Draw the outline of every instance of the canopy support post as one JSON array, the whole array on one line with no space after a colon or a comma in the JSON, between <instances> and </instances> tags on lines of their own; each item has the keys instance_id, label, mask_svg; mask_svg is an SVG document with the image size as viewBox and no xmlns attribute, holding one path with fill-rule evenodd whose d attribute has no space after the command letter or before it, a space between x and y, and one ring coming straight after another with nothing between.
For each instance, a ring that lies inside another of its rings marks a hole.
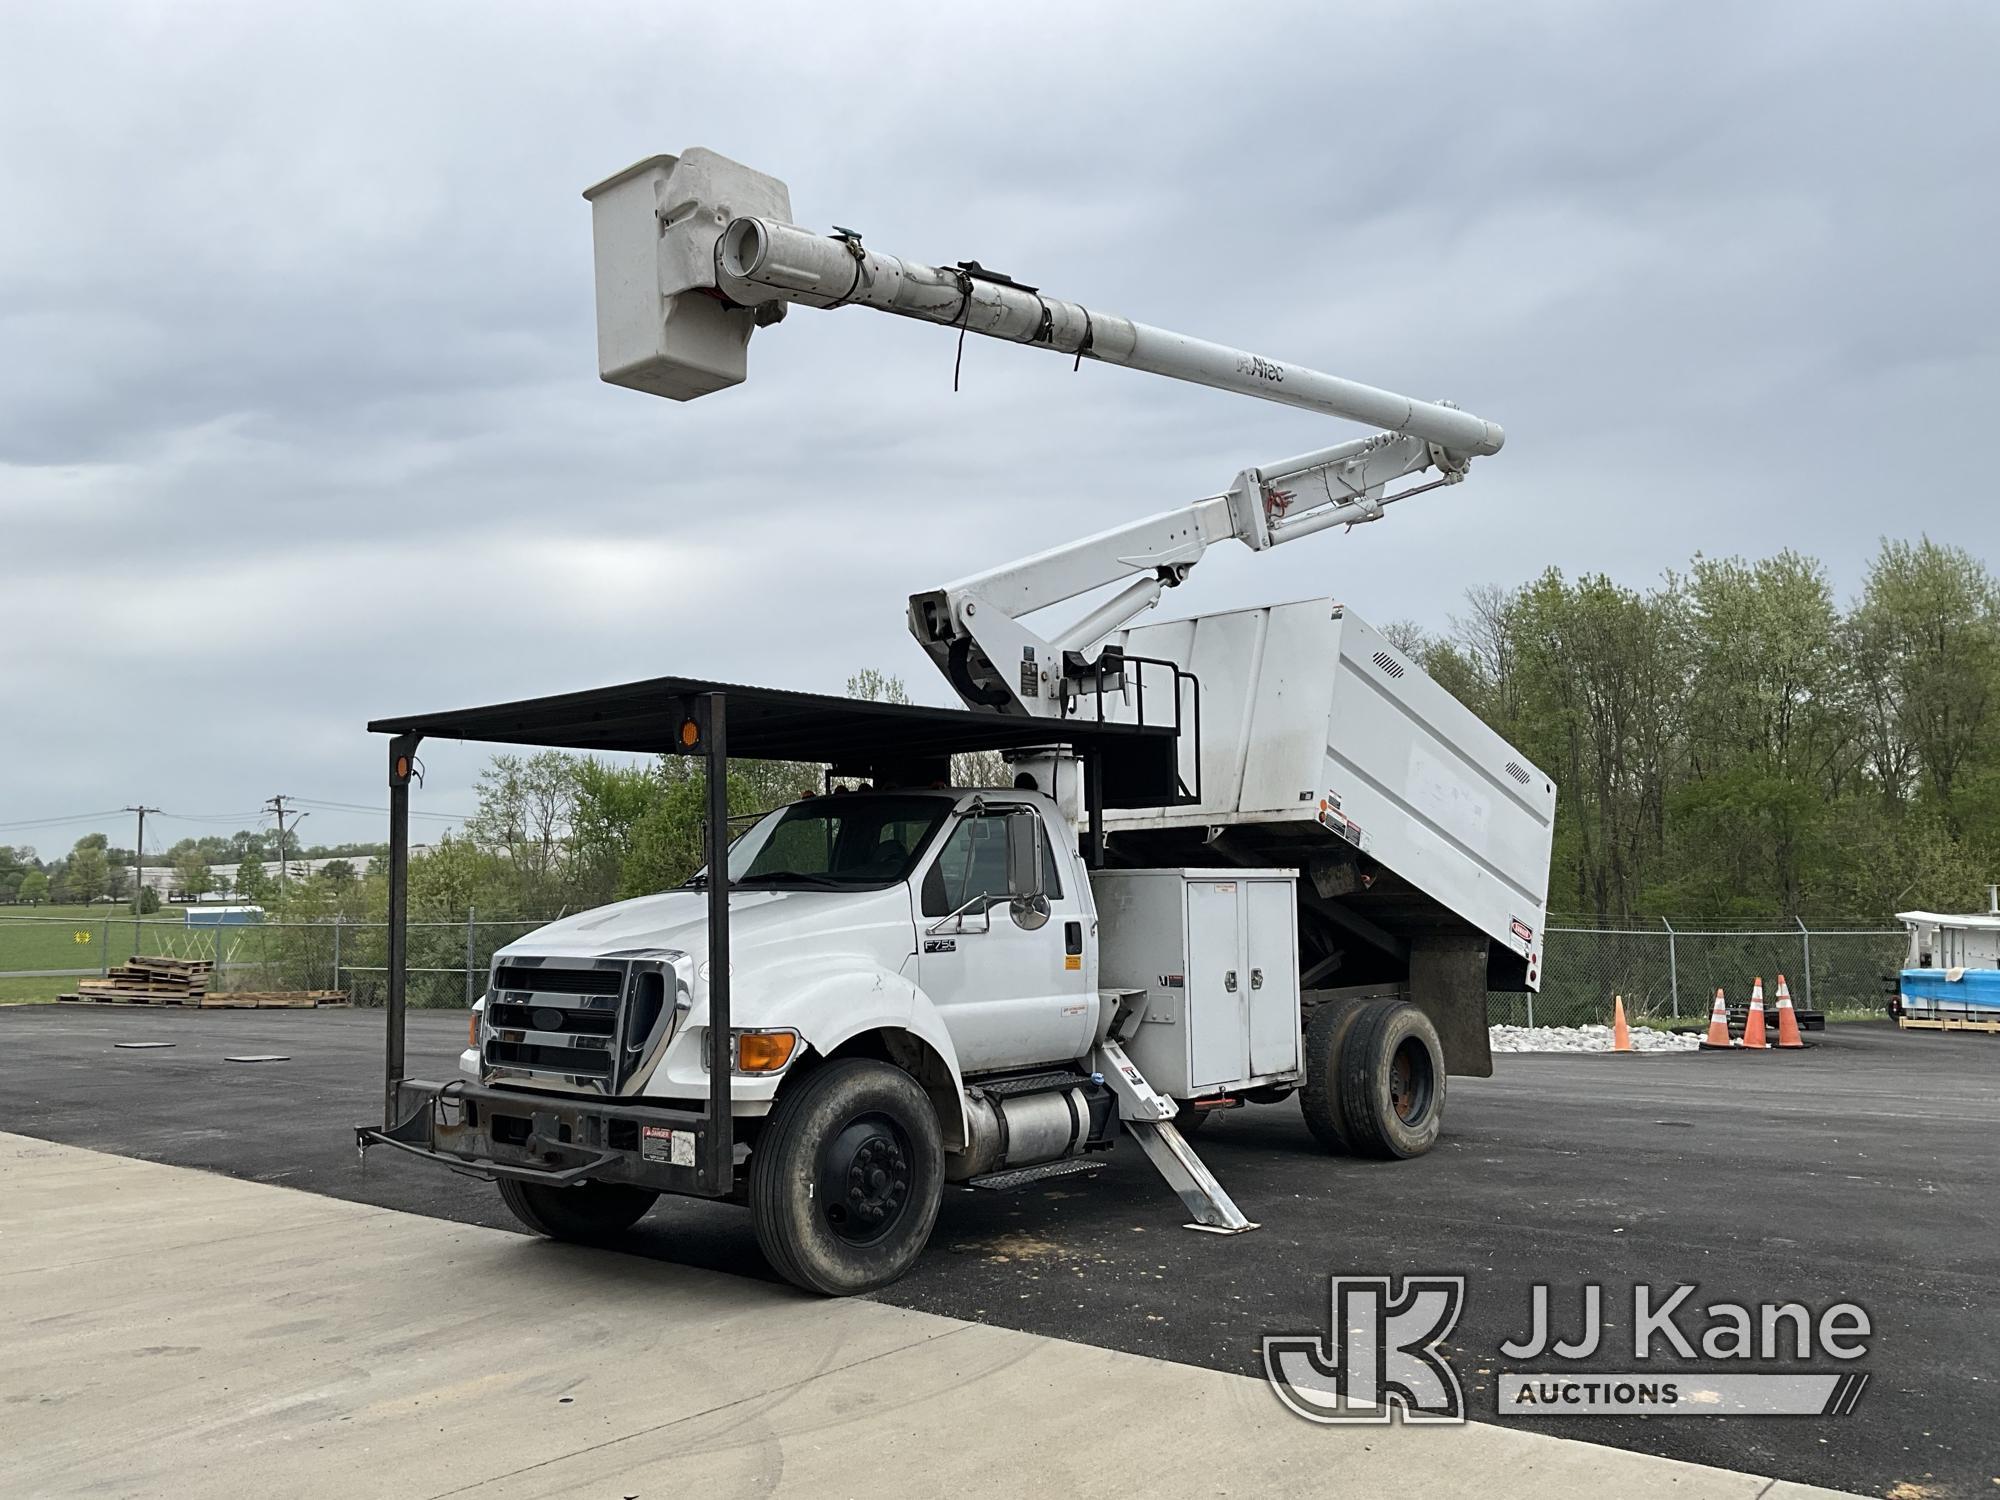
<instances>
[{"instance_id":1,"label":"canopy support post","mask_svg":"<svg viewBox=\"0 0 2000 1500\"><path fill-rule=\"evenodd\" d=\"M398 1090L405 1068L405 1045L410 786L416 766L415 753L423 735L407 732L393 737L390 747L390 835L388 885L387 983L384 1126L392 1129L398 1122Z\"/></svg>"},{"instance_id":2,"label":"canopy support post","mask_svg":"<svg viewBox=\"0 0 2000 1500\"><path fill-rule=\"evenodd\" d=\"M706 781L706 831L708 956L708 1039L709 1087L706 1150L701 1169L709 1193L726 1197L734 1188L734 1146L731 1108L732 1054L729 925L729 843L728 772L725 694L716 691L697 699L694 715L704 753Z\"/></svg>"}]
</instances>

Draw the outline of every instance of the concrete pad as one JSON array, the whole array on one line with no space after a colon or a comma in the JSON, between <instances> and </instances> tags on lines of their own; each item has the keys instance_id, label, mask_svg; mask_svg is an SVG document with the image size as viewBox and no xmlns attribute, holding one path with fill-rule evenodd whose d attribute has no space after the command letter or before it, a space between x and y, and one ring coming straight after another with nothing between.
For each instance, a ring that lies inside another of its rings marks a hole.
<instances>
[{"instance_id":1,"label":"concrete pad","mask_svg":"<svg viewBox=\"0 0 2000 1500\"><path fill-rule=\"evenodd\" d=\"M0 1135L0 1435L8 1492L52 1496L532 1496L966 1493L1332 1494L1777 1496L1768 1479L1498 1427L1323 1429L1289 1416L1261 1381L863 1301L824 1301L758 1282Z\"/></svg>"}]
</instances>

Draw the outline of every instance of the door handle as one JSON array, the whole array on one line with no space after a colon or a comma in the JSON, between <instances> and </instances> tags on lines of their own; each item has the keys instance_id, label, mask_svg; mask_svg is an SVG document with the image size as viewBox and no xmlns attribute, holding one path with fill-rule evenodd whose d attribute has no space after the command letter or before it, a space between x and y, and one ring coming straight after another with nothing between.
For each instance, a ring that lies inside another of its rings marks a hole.
<instances>
[{"instance_id":1,"label":"door handle","mask_svg":"<svg viewBox=\"0 0 2000 1500\"><path fill-rule=\"evenodd\" d=\"M1237 971L1231 970L1226 972L1224 979L1225 992L1236 993L1238 989L1238 980Z\"/></svg>"},{"instance_id":2,"label":"door handle","mask_svg":"<svg viewBox=\"0 0 2000 1500\"><path fill-rule=\"evenodd\" d=\"M1251 972L1251 989L1260 990L1263 985L1263 974L1261 968L1253 968Z\"/></svg>"}]
</instances>

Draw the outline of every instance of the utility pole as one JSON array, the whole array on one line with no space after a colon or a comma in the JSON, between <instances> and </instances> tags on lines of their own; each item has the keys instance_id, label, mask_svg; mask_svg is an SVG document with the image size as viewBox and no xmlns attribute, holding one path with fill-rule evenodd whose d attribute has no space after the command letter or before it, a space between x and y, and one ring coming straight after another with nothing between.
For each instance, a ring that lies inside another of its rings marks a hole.
<instances>
[{"instance_id":1,"label":"utility pole","mask_svg":"<svg viewBox=\"0 0 2000 1500\"><path fill-rule=\"evenodd\" d=\"M264 806L275 813L278 829L278 860L280 867L278 881L281 894L285 887L287 879L286 834L285 820L288 814L286 806L287 795L279 794L267 800Z\"/></svg>"},{"instance_id":2,"label":"utility pole","mask_svg":"<svg viewBox=\"0 0 2000 1500\"><path fill-rule=\"evenodd\" d=\"M149 813L158 814L160 809L140 805L127 806L123 810L137 814L137 832L134 851L134 870L133 913L135 917L143 916L143 843L145 818Z\"/></svg>"}]
</instances>

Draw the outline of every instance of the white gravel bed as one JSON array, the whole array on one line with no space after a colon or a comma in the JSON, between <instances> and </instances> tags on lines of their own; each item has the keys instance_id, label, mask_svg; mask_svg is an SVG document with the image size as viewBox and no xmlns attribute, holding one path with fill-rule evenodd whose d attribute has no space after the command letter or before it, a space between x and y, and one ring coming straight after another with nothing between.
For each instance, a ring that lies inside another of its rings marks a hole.
<instances>
[{"instance_id":1,"label":"white gravel bed","mask_svg":"<svg viewBox=\"0 0 2000 1500\"><path fill-rule=\"evenodd\" d=\"M1563 1053L1604 1052L1613 1049L1610 1025L1527 1027L1501 1024L1489 1027L1492 1051L1498 1053L1557 1052ZM1633 1025L1630 1029L1633 1050L1639 1052L1667 1052L1697 1050L1700 1039L1699 1033L1676 1033Z\"/></svg>"}]
</instances>

